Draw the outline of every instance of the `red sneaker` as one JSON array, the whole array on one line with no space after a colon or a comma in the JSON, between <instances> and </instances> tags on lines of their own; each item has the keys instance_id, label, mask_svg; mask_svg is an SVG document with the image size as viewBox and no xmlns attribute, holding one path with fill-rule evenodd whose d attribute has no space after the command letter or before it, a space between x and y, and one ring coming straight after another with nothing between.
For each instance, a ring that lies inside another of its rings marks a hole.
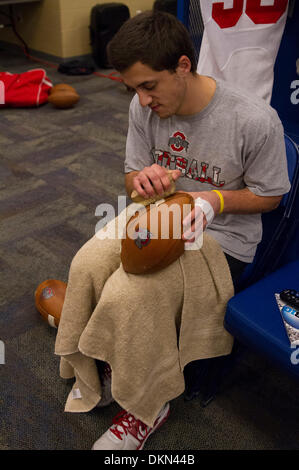
<instances>
[{"instance_id":1,"label":"red sneaker","mask_svg":"<svg viewBox=\"0 0 299 470\"><path fill-rule=\"evenodd\" d=\"M169 416L170 410L169 403L167 403L160 412L154 424L154 428L151 428L138 419L137 419L131 414L123 410L113 419L113 424L93 445L92 450L141 450L149 436L165 422Z\"/></svg>"}]
</instances>

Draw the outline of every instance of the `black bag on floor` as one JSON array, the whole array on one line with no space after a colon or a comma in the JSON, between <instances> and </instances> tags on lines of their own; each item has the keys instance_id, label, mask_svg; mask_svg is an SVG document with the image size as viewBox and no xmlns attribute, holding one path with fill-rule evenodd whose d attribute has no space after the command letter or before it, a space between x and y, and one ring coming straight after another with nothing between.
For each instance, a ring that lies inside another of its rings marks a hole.
<instances>
[{"instance_id":1,"label":"black bag on floor","mask_svg":"<svg viewBox=\"0 0 299 470\"><path fill-rule=\"evenodd\" d=\"M97 65L102 68L110 68L111 66L108 62L106 49L109 42L113 37L125 21L130 18L129 8L125 5L120 3L108 3L96 5L92 8L91 13L90 35L92 50L92 57Z\"/></svg>"},{"instance_id":2,"label":"black bag on floor","mask_svg":"<svg viewBox=\"0 0 299 470\"><path fill-rule=\"evenodd\" d=\"M154 4L153 5L153 10L156 11L163 11L175 15L173 16L177 16L177 0L155 0Z\"/></svg>"},{"instance_id":3,"label":"black bag on floor","mask_svg":"<svg viewBox=\"0 0 299 470\"><path fill-rule=\"evenodd\" d=\"M95 71L95 67L90 61L84 60L73 60L63 63L61 63L58 68L58 72L69 75L87 75L91 74Z\"/></svg>"}]
</instances>

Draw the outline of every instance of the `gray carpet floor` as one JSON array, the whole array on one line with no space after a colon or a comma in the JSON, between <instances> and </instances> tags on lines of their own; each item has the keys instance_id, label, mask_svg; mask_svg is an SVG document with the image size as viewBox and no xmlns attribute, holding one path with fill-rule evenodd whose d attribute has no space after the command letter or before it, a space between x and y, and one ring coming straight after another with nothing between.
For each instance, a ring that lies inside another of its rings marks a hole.
<instances>
[{"instance_id":1,"label":"gray carpet floor","mask_svg":"<svg viewBox=\"0 0 299 470\"><path fill-rule=\"evenodd\" d=\"M93 443L107 428L120 407L116 404L84 414L70 414L64 412L65 401L72 384L59 378L59 358L54 355L55 330L45 323L34 307L34 292L39 283L50 277L67 281L69 266L74 254L94 233L96 223L95 208L102 202L110 203L117 207L117 195L125 195L123 169L129 103L132 96L121 83L93 75L72 77L60 74L54 69L28 60L21 54L8 53L3 47L0 51L0 71L18 73L34 68L44 67L54 84L65 82L74 86L82 98L73 109L59 110L48 104L35 109L0 109L0 199L1 203L0 260L1 279L0 286L0 338L5 346L5 364L0 365L0 450L90 449ZM199 398L187 402L182 395L171 403L171 414L164 426L146 442L145 450L268 450L299 449L298 436L298 384L265 360L246 350L224 383L217 397L205 408L201 407Z\"/></svg>"}]
</instances>

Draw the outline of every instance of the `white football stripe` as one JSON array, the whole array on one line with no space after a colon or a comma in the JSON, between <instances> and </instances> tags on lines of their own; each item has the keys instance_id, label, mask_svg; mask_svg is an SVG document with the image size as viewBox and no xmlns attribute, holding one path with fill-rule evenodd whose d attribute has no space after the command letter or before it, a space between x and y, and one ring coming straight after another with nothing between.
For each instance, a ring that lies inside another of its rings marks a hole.
<instances>
[{"instance_id":1,"label":"white football stripe","mask_svg":"<svg viewBox=\"0 0 299 470\"><path fill-rule=\"evenodd\" d=\"M48 314L48 322L50 325L51 326L55 328L57 328L57 326L55 324L55 319L52 315Z\"/></svg>"}]
</instances>

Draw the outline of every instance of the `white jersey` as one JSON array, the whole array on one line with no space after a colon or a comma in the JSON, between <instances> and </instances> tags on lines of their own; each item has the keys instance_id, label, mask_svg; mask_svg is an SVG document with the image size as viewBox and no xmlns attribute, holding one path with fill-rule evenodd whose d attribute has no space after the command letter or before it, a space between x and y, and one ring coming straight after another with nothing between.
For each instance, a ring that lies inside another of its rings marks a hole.
<instances>
[{"instance_id":1,"label":"white jersey","mask_svg":"<svg viewBox=\"0 0 299 470\"><path fill-rule=\"evenodd\" d=\"M254 93L270 103L272 91L274 74L273 69L280 44L286 21L288 6L288 0L225 0L221 2L213 0L200 0L201 9L204 25L204 32L200 52L197 70L199 74L206 75L225 80L250 93Z\"/></svg>"}]
</instances>

